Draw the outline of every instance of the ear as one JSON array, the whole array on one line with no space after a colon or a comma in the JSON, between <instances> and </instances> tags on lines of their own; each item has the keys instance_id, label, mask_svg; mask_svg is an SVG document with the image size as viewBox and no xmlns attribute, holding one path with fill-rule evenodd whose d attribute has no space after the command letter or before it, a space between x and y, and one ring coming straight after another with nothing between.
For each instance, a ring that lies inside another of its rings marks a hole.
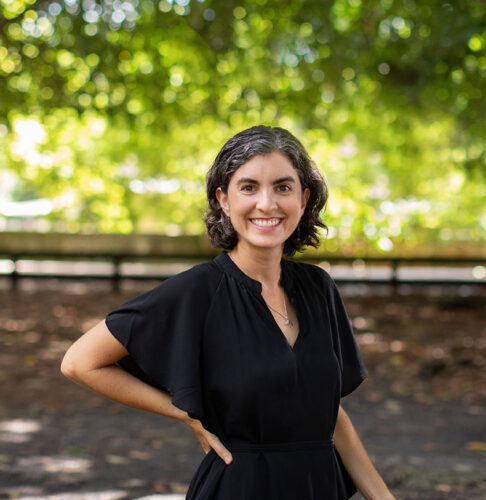
<instances>
[{"instance_id":1,"label":"ear","mask_svg":"<svg viewBox=\"0 0 486 500\"><path fill-rule=\"evenodd\" d=\"M301 216L303 215L306 206L310 196L310 190L307 186L302 193L301 206Z\"/></svg>"},{"instance_id":2,"label":"ear","mask_svg":"<svg viewBox=\"0 0 486 500\"><path fill-rule=\"evenodd\" d=\"M221 188L222 187L217 187L215 194L218 201L224 213L229 217L230 212L229 207L228 200L228 196L226 192L225 194Z\"/></svg>"}]
</instances>

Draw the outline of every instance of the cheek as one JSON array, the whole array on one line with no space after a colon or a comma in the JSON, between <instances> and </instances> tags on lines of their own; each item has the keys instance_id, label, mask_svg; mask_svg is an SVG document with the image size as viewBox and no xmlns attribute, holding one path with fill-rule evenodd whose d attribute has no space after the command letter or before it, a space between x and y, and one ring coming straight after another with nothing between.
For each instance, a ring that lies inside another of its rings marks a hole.
<instances>
[{"instance_id":1,"label":"cheek","mask_svg":"<svg viewBox=\"0 0 486 500\"><path fill-rule=\"evenodd\" d=\"M233 213L240 215L245 215L245 212L251 211L253 206L252 200L247 197L235 195L231 197L229 205Z\"/></svg>"},{"instance_id":2,"label":"cheek","mask_svg":"<svg viewBox=\"0 0 486 500\"><path fill-rule=\"evenodd\" d=\"M286 208L290 213L294 213L295 215L300 216L302 211L302 206L301 199L296 197L291 199L289 199L286 204Z\"/></svg>"}]
</instances>

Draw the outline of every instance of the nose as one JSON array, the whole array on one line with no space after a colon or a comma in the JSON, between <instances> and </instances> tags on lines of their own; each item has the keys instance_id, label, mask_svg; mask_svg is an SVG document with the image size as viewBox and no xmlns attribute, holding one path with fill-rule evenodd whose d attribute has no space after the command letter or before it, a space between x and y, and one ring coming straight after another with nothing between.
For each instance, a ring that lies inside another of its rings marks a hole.
<instances>
[{"instance_id":1,"label":"nose","mask_svg":"<svg viewBox=\"0 0 486 500\"><path fill-rule=\"evenodd\" d=\"M277 205L273 189L261 189L258 196L256 208L262 212L269 213L277 208Z\"/></svg>"}]
</instances>

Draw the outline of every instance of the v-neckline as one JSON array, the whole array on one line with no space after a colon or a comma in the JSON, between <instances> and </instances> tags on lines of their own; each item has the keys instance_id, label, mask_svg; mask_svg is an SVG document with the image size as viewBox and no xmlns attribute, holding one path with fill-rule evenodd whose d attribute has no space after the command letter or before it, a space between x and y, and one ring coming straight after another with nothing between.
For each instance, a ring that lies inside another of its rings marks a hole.
<instances>
[{"instance_id":1,"label":"v-neckline","mask_svg":"<svg viewBox=\"0 0 486 500\"><path fill-rule=\"evenodd\" d=\"M255 293L267 311L278 333L287 346L290 351L295 354L297 345L303 334L303 320L298 305L293 300L294 279L288 267L288 262L283 257L281 260L281 284L291 303L295 310L299 327L299 332L292 346L283 331L278 324L276 320L262 295L262 283L250 277L243 272L230 257L227 251L224 251L215 257L214 261L241 283Z\"/></svg>"},{"instance_id":2,"label":"v-neckline","mask_svg":"<svg viewBox=\"0 0 486 500\"><path fill-rule=\"evenodd\" d=\"M296 344L297 344L302 333L302 321L299 312L299 308L294 304L290 298L290 296L287 292L284 286L284 291L289 297L291 301L296 313L299 330L296 338L292 346L291 345L272 313L270 309L263 296L260 293L261 300L268 312L268 313L273 321L274 325L279 332L285 342L292 352L295 354Z\"/></svg>"}]
</instances>

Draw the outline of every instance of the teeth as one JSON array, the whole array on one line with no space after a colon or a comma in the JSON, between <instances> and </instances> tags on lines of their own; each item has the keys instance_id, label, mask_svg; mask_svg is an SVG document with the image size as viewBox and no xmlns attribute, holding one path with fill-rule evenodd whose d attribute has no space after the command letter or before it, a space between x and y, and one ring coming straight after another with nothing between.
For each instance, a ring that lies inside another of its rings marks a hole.
<instances>
[{"instance_id":1,"label":"teeth","mask_svg":"<svg viewBox=\"0 0 486 500\"><path fill-rule=\"evenodd\" d=\"M269 227L277 225L280 221L281 220L277 218L273 218L271 219L251 219L251 221L255 224L259 226L265 227Z\"/></svg>"}]
</instances>

